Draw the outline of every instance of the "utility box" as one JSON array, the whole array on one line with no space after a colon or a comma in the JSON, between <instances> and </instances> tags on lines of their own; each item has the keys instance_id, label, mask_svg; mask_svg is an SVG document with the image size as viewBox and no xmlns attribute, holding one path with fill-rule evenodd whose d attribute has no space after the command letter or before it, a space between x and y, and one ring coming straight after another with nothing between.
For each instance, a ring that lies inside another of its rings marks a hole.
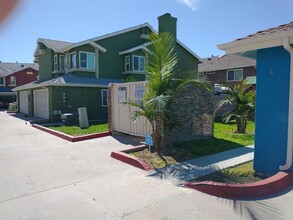
<instances>
[{"instance_id":1,"label":"utility box","mask_svg":"<svg viewBox=\"0 0 293 220\"><path fill-rule=\"evenodd\" d=\"M87 111L86 107L81 107L83 108L78 108L79 120L80 129L81 128L87 128L89 127L89 123L88 118Z\"/></svg>"},{"instance_id":2,"label":"utility box","mask_svg":"<svg viewBox=\"0 0 293 220\"><path fill-rule=\"evenodd\" d=\"M67 126L71 126L79 124L78 123L78 116L77 114L69 113L65 113L61 115L61 119L63 124Z\"/></svg>"}]
</instances>

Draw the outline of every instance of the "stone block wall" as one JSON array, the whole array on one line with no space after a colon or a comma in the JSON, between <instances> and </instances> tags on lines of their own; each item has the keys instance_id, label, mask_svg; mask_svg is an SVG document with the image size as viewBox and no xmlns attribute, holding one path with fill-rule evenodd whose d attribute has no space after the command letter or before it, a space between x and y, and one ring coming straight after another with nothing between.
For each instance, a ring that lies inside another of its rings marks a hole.
<instances>
[{"instance_id":1,"label":"stone block wall","mask_svg":"<svg viewBox=\"0 0 293 220\"><path fill-rule=\"evenodd\" d=\"M214 94L208 91L200 85L193 84L189 84L183 89L177 92L174 98L172 98L170 105L170 111L169 113L172 119L174 119L178 122L178 126L174 129L173 134L173 142L194 140L195 139L201 139L213 137L214 109L215 111L214 98ZM167 127L166 130L166 143L168 143L170 133Z\"/></svg>"}]
</instances>

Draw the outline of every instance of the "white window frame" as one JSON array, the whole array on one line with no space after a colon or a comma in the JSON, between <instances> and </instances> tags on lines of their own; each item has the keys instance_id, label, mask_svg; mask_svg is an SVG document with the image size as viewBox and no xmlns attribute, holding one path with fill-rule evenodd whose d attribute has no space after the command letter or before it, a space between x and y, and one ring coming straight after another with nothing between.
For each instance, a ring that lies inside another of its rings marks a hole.
<instances>
[{"instance_id":1,"label":"white window frame","mask_svg":"<svg viewBox=\"0 0 293 220\"><path fill-rule=\"evenodd\" d=\"M130 55L126 55L128 56L125 56L125 72L129 72L130 70Z\"/></svg>"},{"instance_id":2,"label":"white window frame","mask_svg":"<svg viewBox=\"0 0 293 220\"><path fill-rule=\"evenodd\" d=\"M228 71L227 69L226 78L227 83L228 82L232 82L241 81L243 78L243 69L229 69ZM239 79L235 79L235 71L239 71L240 70L242 74L242 77L238 80ZM229 80L228 77L228 75L229 71L233 71L234 73L234 75L233 80Z\"/></svg>"},{"instance_id":3,"label":"white window frame","mask_svg":"<svg viewBox=\"0 0 293 220\"><path fill-rule=\"evenodd\" d=\"M108 89L102 89L101 92L101 96L102 104L101 102L102 106L103 107L107 107L108 106ZM103 95L104 93L105 91L107 95L106 96L106 103L107 103L105 106L104 103L104 99L103 101L104 97Z\"/></svg>"},{"instance_id":4,"label":"white window frame","mask_svg":"<svg viewBox=\"0 0 293 220\"><path fill-rule=\"evenodd\" d=\"M5 77L4 76L0 76L0 78L3 78L3 84L0 84L0 86L5 86Z\"/></svg>"},{"instance_id":5,"label":"white window frame","mask_svg":"<svg viewBox=\"0 0 293 220\"><path fill-rule=\"evenodd\" d=\"M76 51L71 53L70 54L70 67L69 65L70 69L74 69L77 68L77 62L76 57L77 59L76 55ZM75 63L74 64L76 65L71 65L73 64L72 60L72 56L75 55Z\"/></svg>"},{"instance_id":6,"label":"white window frame","mask_svg":"<svg viewBox=\"0 0 293 220\"><path fill-rule=\"evenodd\" d=\"M11 76L10 79L10 85L15 86L16 86L16 77L15 76Z\"/></svg>"},{"instance_id":7,"label":"white window frame","mask_svg":"<svg viewBox=\"0 0 293 220\"><path fill-rule=\"evenodd\" d=\"M57 71L58 69L58 60L57 55L54 55L54 71Z\"/></svg>"},{"instance_id":8,"label":"white window frame","mask_svg":"<svg viewBox=\"0 0 293 220\"><path fill-rule=\"evenodd\" d=\"M141 68L140 63L140 59L143 58L144 60L144 64L145 62L145 57L144 56L134 55L132 57L132 70L135 71L140 72L144 72L144 66ZM138 69L136 69L138 70L134 69L134 60L137 56L138 60ZM141 70L139 69L143 69Z\"/></svg>"},{"instance_id":9,"label":"white window frame","mask_svg":"<svg viewBox=\"0 0 293 220\"><path fill-rule=\"evenodd\" d=\"M81 51L79 51L79 67L80 69L95 70L95 53L91 52ZM84 53L85 53L87 58L86 63L86 67L81 67L81 54ZM88 55L91 54L94 56L93 64L94 64L93 68L89 68Z\"/></svg>"},{"instance_id":10,"label":"white window frame","mask_svg":"<svg viewBox=\"0 0 293 220\"><path fill-rule=\"evenodd\" d=\"M62 54L60 54L59 57L59 70L61 71L65 71L66 67L66 56ZM62 58L63 56L64 62L64 66L62 70L62 61L61 63Z\"/></svg>"}]
</instances>

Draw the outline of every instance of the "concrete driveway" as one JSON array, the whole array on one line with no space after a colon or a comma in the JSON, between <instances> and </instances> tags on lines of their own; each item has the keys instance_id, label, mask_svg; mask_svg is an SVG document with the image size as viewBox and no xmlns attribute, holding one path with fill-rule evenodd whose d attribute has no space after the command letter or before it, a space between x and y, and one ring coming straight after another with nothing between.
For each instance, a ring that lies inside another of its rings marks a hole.
<instances>
[{"instance_id":1,"label":"concrete driveway","mask_svg":"<svg viewBox=\"0 0 293 220\"><path fill-rule=\"evenodd\" d=\"M131 140L125 136L106 137L75 143L71 143L33 128L25 124L25 121L0 111L0 219L126 219L185 219L289 219L293 217L293 210L291 206L293 199L293 192L289 191L276 197L255 201L235 201L216 198L196 191L176 186L171 181L158 179L149 176L146 172L125 164L110 157L111 151L126 148L131 144L135 144L135 140Z\"/></svg>"}]
</instances>

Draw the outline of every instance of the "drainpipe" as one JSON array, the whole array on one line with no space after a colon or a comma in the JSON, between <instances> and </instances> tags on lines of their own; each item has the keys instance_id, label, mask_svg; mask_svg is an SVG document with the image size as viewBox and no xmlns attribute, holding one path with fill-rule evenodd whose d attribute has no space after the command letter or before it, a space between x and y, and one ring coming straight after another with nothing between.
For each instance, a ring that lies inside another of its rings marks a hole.
<instances>
[{"instance_id":1,"label":"drainpipe","mask_svg":"<svg viewBox=\"0 0 293 220\"><path fill-rule=\"evenodd\" d=\"M283 47L289 52L290 56L290 80L289 99L289 104L288 121L288 125L287 144L287 153L286 164L284 165L279 166L279 169L282 170L287 170L291 168L292 164L293 141L293 49L290 45L289 42L289 38L284 38L283 41Z\"/></svg>"}]
</instances>

